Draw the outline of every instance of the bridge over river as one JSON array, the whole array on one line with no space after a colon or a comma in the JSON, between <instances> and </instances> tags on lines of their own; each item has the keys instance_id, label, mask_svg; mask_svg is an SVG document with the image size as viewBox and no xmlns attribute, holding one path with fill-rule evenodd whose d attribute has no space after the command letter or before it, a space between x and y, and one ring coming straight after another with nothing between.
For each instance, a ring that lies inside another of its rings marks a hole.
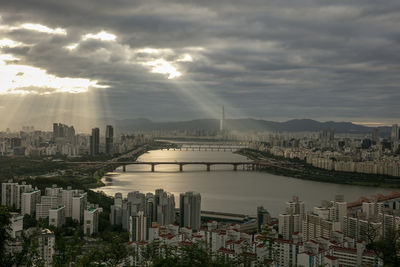
<instances>
[{"instance_id":1,"label":"bridge over river","mask_svg":"<svg viewBox=\"0 0 400 267\"><path fill-rule=\"evenodd\" d=\"M78 165L83 165L106 166L115 166L115 168L122 166L123 172L126 172L126 165L151 165L151 172L154 172L157 165L175 165L179 166L179 171L183 172L183 167L186 165L204 165L207 171L211 171L211 166L220 165L231 165L236 172L240 166L244 170L258 170L261 165L265 165L263 163L252 161L248 161L236 162L238 161L231 162L227 162L223 161L219 162L197 161L185 162L180 161L166 162L145 162L141 161L127 162L110 162L112 161L101 162L95 161L97 162L67 162L67 164Z\"/></svg>"}]
</instances>

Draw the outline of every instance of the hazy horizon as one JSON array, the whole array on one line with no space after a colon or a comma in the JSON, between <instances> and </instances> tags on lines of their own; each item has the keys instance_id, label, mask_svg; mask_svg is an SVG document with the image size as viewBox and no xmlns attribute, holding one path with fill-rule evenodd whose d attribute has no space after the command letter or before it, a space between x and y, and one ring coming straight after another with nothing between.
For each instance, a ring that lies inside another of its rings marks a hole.
<instances>
[{"instance_id":1,"label":"hazy horizon","mask_svg":"<svg viewBox=\"0 0 400 267\"><path fill-rule=\"evenodd\" d=\"M175 0L126 1L118 0L112 2L85 0L64 2L44 0L26 1L0 1L0 99L1 125L13 128L17 121L28 122L38 117L51 117L51 121L79 121L82 116L94 120L105 117L120 118L132 118L143 117L158 121L187 120L195 118L219 118L221 106L225 106L229 118L252 118L281 121L297 118L310 118L321 121L350 121L372 125L400 123L399 56L399 15L400 2L391 0L383 6L379 1L350 1L322 2L313 0L287 1L212 1L190 2Z\"/></svg>"}]
</instances>

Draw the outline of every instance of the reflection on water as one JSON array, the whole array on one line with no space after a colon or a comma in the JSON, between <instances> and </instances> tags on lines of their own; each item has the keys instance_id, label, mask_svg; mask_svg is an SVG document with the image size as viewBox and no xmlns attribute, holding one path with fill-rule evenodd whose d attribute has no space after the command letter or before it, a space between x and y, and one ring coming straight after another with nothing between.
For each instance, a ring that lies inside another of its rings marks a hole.
<instances>
[{"instance_id":1,"label":"reflection on water","mask_svg":"<svg viewBox=\"0 0 400 267\"><path fill-rule=\"evenodd\" d=\"M179 202L179 193L187 191L196 191L202 194L202 210L222 211L255 215L257 205L263 205L274 217L284 210L285 202L291 200L292 195L298 195L306 204L309 209L320 204L322 199L331 200L337 194L343 194L346 201L353 201L362 196L368 197L380 193L389 193L390 189L333 184L310 181L269 174L242 170L232 171L232 165L212 166L210 172L206 172L206 166L198 165L186 165L183 172L179 172L179 165L157 165L154 173L150 172L151 167L146 165L129 165L125 174L121 169L116 170L117 174L112 176L113 182L99 189L112 196L118 191L126 195L129 191L154 192L158 187L175 194L177 206ZM139 157L139 161L236 161L246 161L245 157L230 152L190 151L176 151L158 150L149 152Z\"/></svg>"}]
</instances>

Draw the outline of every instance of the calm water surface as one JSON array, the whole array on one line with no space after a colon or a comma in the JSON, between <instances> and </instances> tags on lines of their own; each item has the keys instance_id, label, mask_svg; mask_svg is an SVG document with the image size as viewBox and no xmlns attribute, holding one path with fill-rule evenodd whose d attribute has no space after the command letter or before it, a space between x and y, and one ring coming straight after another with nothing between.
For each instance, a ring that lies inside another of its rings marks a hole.
<instances>
[{"instance_id":1,"label":"calm water surface","mask_svg":"<svg viewBox=\"0 0 400 267\"><path fill-rule=\"evenodd\" d=\"M305 202L308 209L320 204L322 200L332 200L336 194L343 194L348 202L356 200L361 196L369 197L378 193L389 193L390 189L335 184L310 181L264 173L240 170L232 171L233 167L229 165L213 166L210 172L205 172L206 166L184 166L184 172L179 172L179 165L160 165L155 167L155 173L150 172L150 166L129 165L126 173L122 173L122 168L117 169L111 183L99 189L112 196L117 192L121 192L124 196L131 191L152 192L156 189L161 188L174 194L177 207L179 203L179 193L187 191L196 191L202 194L202 210L221 211L253 215L256 213L256 206L263 205L274 217L284 210L286 201L291 200L292 195L297 195ZM180 151L154 150L139 157L138 161L246 161L246 157L229 152L193 151Z\"/></svg>"}]
</instances>

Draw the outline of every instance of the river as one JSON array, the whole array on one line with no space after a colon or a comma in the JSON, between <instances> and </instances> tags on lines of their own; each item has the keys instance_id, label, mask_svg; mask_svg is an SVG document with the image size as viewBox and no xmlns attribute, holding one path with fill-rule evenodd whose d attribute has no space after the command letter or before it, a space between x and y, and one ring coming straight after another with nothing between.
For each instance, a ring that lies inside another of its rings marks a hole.
<instances>
[{"instance_id":1,"label":"river","mask_svg":"<svg viewBox=\"0 0 400 267\"><path fill-rule=\"evenodd\" d=\"M332 200L336 194L342 194L348 202L354 201L362 196L369 197L380 193L384 194L392 191L391 189L335 184L304 180L253 171L234 170L231 165L212 166L210 172L205 171L207 167L202 165L184 166L184 172L179 172L179 165L160 165L156 166L155 172L150 172L150 166L138 165L128 165L126 173L122 172L122 168L117 169L112 175L112 182L99 189L112 197L117 192L121 192L125 197L128 192L136 190L143 193L152 192L156 189L161 188L174 194L177 207L179 203L179 193L187 191L196 191L201 193L202 201L201 206L202 210L219 211L252 215L256 214L257 206L262 205L275 217L285 209L285 202L291 200L293 195L299 196L306 204L306 209L312 209L313 206L320 205L321 200ZM188 151L154 150L140 156L137 161L247 161L246 157L229 152L218 151Z\"/></svg>"}]
</instances>

